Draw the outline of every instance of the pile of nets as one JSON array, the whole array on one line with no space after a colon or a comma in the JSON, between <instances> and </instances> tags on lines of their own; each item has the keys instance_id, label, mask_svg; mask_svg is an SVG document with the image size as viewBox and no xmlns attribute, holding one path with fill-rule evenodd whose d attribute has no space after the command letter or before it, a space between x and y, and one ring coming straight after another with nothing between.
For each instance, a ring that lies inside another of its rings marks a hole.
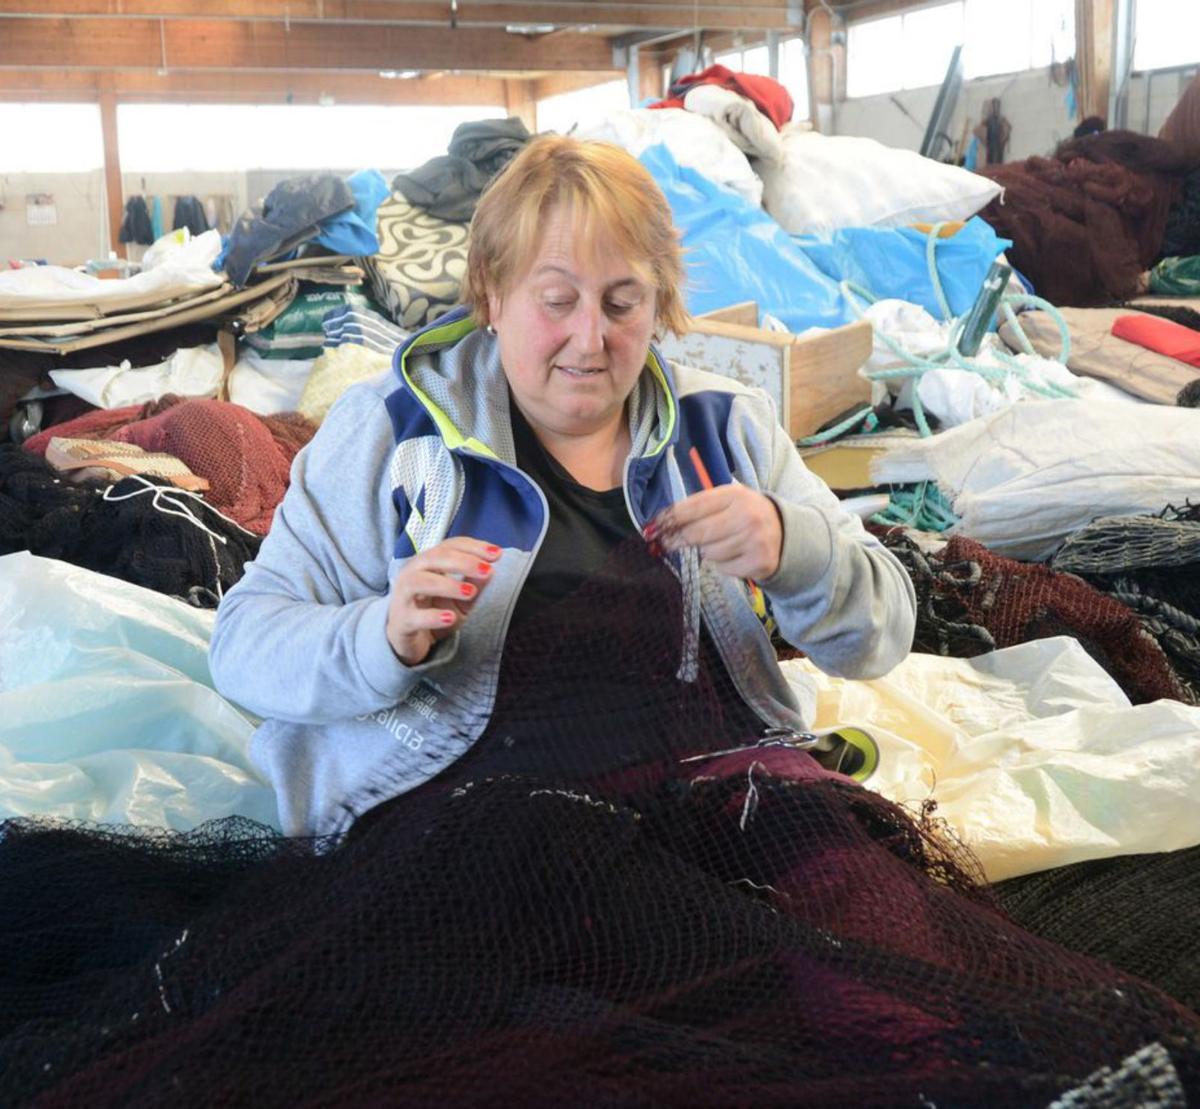
<instances>
[{"instance_id":1,"label":"pile of nets","mask_svg":"<svg viewBox=\"0 0 1200 1109\"><path fill-rule=\"evenodd\" d=\"M238 525L264 537L289 484L291 464L297 453L315 435L316 425L295 412L261 416L240 405L209 398L185 398L169 394L153 402L115 409L100 409L48 429L26 440L25 450L43 455L52 437L111 440L135 445L148 452L163 452L178 458L194 473L210 482L204 499Z\"/></svg>"},{"instance_id":2,"label":"pile of nets","mask_svg":"<svg viewBox=\"0 0 1200 1109\"><path fill-rule=\"evenodd\" d=\"M1122 856L1088 861L999 882L994 891L1001 905L1021 925L1045 939L1106 962L1156 984L1194 1010L1200 1011L1200 961L1196 958L1195 937L1200 934L1200 846L1176 851Z\"/></svg>"},{"instance_id":3,"label":"pile of nets","mask_svg":"<svg viewBox=\"0 0 1200 1109\"><path fill-rule=\"evenodd\" d=\"M1169 504L1158 516L1104 516L1069 537L1051 562L1056 570L1078 574L1137 613L1144 629L1157 641L1189 689L1193 699L1200 699L1200 506L1187 503L1181 509Z\"/></svg>"},{"instance_id":4,"label":"pile of nets","mask_svg":"<svg viewBox=\"0 0 1200 1109\"><path fill-rule=\"evenodd\" d=\"M181 490L167 482L141 476L129 477L115 483L92 481L71 482L55 471L43 458L11 444L0 444L0 555L23 551L58 559L176 597L198 607L215 608L224 592L243 576L245 564L256 556L262 539L221 515L200 496Z\"/></svg>"},{"instance_id":5,"label":"pile of nets","mask_svg":"<svg viewBox=\"0 0 1200 1109\"><path fill-rule=\"evenodd\" d=\"M0 836L0 1089L8 1103L42 1105L402 1105L641 1106L956 1105L1140 1104L1151 1089L1172 1105L1200 1092L1200 1018L1147 982L1027 934L998 911L970 859L925 813L908 813L816 763L801 736L749 734L729 680L710 663L688 668L691 600L707 595L706 577L686 588L635 539L594 579L540 620L528 620L505 645L495 716L473 753L425 786L378 806L339 839L287 840L239 819L183 834L5 822Z\"/></svg>"},{"instance_id":6,"label":"pile of nets","mask_svg":"<svg viewBox=\"0 0 1200 1109\"><path fill-rule=\"evenodd\" d=\"M1196 699L1164 650L1121 597L1111 596L1071 573L1055 559L1053 567L1001 557L974 540L956 535L936 551L923 549L901 528L872 528L907 568L915 588L918 602L914 650L953 657L969 657L1036 639L1059 635L1073 635L1112 676L1135 705L1166 697L1191 703Z\"/></svg>"}]
</instances>

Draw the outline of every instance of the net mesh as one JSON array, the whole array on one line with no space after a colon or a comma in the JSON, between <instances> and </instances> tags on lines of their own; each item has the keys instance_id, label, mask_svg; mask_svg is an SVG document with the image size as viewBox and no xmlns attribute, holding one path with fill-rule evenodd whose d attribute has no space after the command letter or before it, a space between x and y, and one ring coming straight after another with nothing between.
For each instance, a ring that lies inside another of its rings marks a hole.
<instances>
[{"instance_id":1,"label":"net mesh","mask_svg":"<svg viewBox=\"0 0 1200 1109\"><path fill-rule=\"evenodd\" d=\"M427 784L375 808L339 839L289 840L236 818L183 834L7 821L0 828L0 1100L29 1105L509 1105L535 1106L1044 1104L1121 1071L1120 1089L1143 1088L1146 1073L1183 1091L1200 1092L1200 1018L1149 983L1023 932L997 909L970 857L924 813L909 813L820 766L799 746L749 733L746 708L705 649L693 680L682 680L692 590L634 539L571 598L514 631L504 650L494 715L472 753Z\"/></svg>"},{"instance_id":2,"label":"net mesh","mask_svg":"<svg viewBox=\"0 0 1200 1109\"><path fill-rule=\"evenodd\" d=\"M1200 505L1186 504L1180 508L1169 504L1159 515L1102 517L1069 537L1052 561L1055 569L1078 574L1137 614L1142 626L1158 643L1195 700L1200 700L1200 571Z\"/></svg>"},{"instance_id":3,"label":"net mesh","mask_svg":"<svg viewBox=\"0 0 1200 1109\"><path fill-rule=\"evenodd\" d=\"M1190 1007L1200 1011L1200 961L1196 957L1194 936L1200 935L1200 846L1184 850L1093 860L1011 879L993 887L999 902L1017 922L1042 937L1103 960L1140 977L1154 981Z\"/></svg>"},{"instance_id":4,"label":"net mesh","mask_svg":"<svg viewBox=\"0 0 1200 1109\"><path fill-rule=\"evenodd\" d=\"M874 528L877 534L906 567L915 586L918 605L914 649L945 656L968 657L1044 637L1063 635L1074 636L1117 682L1135 705L1165 698L1194 703L1195 696L1162 647L1130 607L1077 576L1041 564L1025 563L992 553L980 543L957 535L936 552L924 551L901 528Z\"/></svg>"}]
</instances>

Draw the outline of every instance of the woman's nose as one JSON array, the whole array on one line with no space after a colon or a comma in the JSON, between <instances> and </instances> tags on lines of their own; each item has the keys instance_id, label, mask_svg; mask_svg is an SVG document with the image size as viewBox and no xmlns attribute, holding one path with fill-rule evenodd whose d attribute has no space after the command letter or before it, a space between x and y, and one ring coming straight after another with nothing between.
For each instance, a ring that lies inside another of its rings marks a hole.
<instances>
[{"instance_id":1,"label":"woman's nose","mask_svg":"<svg viewBox=\"0 0 1200 1109\"><path fill-rule=\"evenodd\" d=\"M601 306L581 305L577 315L575 337L580 353L589 355L602 352L605 346L607 318Z\"/></svg>"}]
</instances>

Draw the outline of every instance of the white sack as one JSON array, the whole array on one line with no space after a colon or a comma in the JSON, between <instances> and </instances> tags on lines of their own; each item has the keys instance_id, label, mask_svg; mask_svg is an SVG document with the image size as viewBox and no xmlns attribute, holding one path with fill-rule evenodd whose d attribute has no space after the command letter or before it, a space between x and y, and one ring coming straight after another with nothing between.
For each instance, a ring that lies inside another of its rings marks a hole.
<instances>
[{"instance_id":1,"label":"white sack","mask_svg":"<svg viewBox=\"0 0 1200 1109\"><path fill-rule=\"evenodd\" d=\"M50 370L50 376L56 385L101 408L109 409L150 402L170 393L186 397L212 397L217 395L223 370L223 360L217 345L180 349L164 362L146 367L133 368L127 360L119 365L86 369Z\"/></svg>"},{"instance_id":2,"label":"white sack","mask_svg":"<svg viewBox=\"0 0 1200 1109\"><path fill-rule=\"evenodd\" d=\"M1200 415L1193 409L1095 400L1030 400L927 438L893 443L872 465L872 480L882 484L935 480L962 521L951 530L977 540L999 554L1027 560L1048 560L1067 536L1099 516L1158 513L1167 503L1181 504L1200 495Z\"/></svg>"},{"instance_id":3,"label":"white sack","mask_svg":"<svg viewBox=\"0 0 1200 1109\"><path fill-rule=\"evenodd\" d=\"M773 165L767 161L756 167L763 181L763 206L791 234L804 234L863 226L901 227L915 223L967 219L987 205L1002 190L995 182L961 168L940 163L911 151L891 148L869 138L825 135L788 124L781 132L784 152L783 162Z\"/></svg>"},{"instance_id":4,"label":"white sack","mask_svg":"<svg viewBox=\"0 0 1200 1109\"><path fill-rule=\"evenodd\" d=\"M0 817L33 816L189 830L210 819L239 814L278 828L274 793L249 761L248 748L256 724L213 690L206 653L215 614L132 584L56 561L21 553L0 557Z\"/></svg>"},{"instance_id":5,"label":"white sack","mask_svg":"<svg viewBox=\"0 0 1200 1109\"><path fill-rule=\"evenodd\" d=\"M761 205L763 185L743 153L712 120L682 109L637 109L615 112L595 123L580 128L575 133L578 138L611 142L625 149L636 157L649 147L661 143L665 144L678 164L693 168L709 179L738 193L756 207Z\"/></svg>"},{"instance_id":6,"label":"white sack","mask_svg":"<svg viewBox=\"0 0 1200 1109\"><path fill-rule=\"evenodd\" d=\"M269 415L296 411L316 359L286 359L266 358L248 349L239 359L230 374L229 387L229 400L261 415Z\"/></svg>"},{"instance_id":7,"label":"white sack","mask_svg":"<svg viewBox=\"0 0 1200 1109\"><path fill-rule=\"evenodd\" d=\"M990 881L1114 855L1182 849L1200 842L1200 708L1168 700L1132 707L1121 690L1074 638L1054 636L965 660L914 653L883 679L856 681L829 677L804 659L782 663L804 701L815 702L817 729L853 724L871 733L880 748L879 767L865 785L898 803L916 807L932 797L937 813L978 856Z\"/></svg>"}]
</instances>

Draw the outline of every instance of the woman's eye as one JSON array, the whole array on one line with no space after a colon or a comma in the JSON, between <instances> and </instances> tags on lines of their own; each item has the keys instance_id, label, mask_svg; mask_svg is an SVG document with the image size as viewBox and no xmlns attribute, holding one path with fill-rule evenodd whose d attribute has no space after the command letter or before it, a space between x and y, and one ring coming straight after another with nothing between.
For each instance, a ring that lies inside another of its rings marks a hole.
<instances>
[{"instance_id":1,"label":"woman's eye","mask_svg":"<svg viewBox=\"0 0 1200 1109\"><path fill-rule=\"evenodd\" d=\"M607 310L614 315L623 315L632 311L637 306L632 304L611 303L607 306Z\"/></svg>"},{"instance_id":2,"label":"woman's eye","mask_svg":"<svg viewBox=\"0 0 1200 1109\"><path fill-rule=\"evenodd\" d=\"M548 308L555 310L563 310L568 309L572 306L572 302L563 300L550 300L545 302Z\"/></svg>"}]
</instances>

